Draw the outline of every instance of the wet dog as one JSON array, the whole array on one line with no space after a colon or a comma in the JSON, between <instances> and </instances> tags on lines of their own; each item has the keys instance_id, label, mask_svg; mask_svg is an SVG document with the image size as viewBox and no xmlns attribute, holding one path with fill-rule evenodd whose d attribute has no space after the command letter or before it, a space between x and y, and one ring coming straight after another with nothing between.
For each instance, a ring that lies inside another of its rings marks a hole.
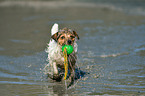
<instances>
[{"instance_id":1,"label":"wet dog","mask_svg":"<svg viewBox=\"0 0 145 96\"><path fill-rule=\"evenodd\" d=\"M74 82L75 72L75 65L77 57L77 45L76 41L77 41L76 39L80 40L79 39L79 38L78 34L74 31L70 30L72 29L64 28L60 30L58 28L58 24L54 24L51 30L51 39L48 45L48 47L46 51L48 54L48 59L50 67L51 73L49 73L49 77L55 80L60 81L62 77L62 76L61 72L63 71L64 73L64 58L62 50L62 46L65 45L72 45L74 50L73 51L69 56L68 54L68 65L70 73L68 79L72 82Z\"/></svg>"}]
</instances>

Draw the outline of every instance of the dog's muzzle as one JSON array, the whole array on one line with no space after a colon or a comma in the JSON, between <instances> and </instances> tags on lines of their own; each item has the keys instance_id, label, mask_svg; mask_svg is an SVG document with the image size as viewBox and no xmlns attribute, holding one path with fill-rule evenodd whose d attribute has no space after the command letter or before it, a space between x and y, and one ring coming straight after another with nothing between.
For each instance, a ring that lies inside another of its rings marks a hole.
<instances>
[{"instance_id":1,"label":"dog's muzzle","mask_svg":"<svg viewBox=\"0 0 145 96\"><path fill-rule=\"evenodd\" d=\"M67 42L70 46L72 42L73 41L69 40Z\"/></svg>"}]
</instances>

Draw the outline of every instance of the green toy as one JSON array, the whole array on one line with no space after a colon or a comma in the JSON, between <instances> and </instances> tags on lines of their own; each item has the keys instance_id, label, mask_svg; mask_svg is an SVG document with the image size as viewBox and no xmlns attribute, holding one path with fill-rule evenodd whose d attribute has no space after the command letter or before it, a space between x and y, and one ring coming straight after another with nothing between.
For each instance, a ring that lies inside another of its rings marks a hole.
<instances>
[{"instance_id":1,"label":"green toy","mask_svg":"<svg viewBox=\"0 0 145 96\"><path fill-rule=\"evenodd\" d=\"M66 48L68 56L69 55L73 52L73 47L70 45L64 45L63 47L62 45L62 50L63 52L65 48Z\"/></svg>"}]
</instances>

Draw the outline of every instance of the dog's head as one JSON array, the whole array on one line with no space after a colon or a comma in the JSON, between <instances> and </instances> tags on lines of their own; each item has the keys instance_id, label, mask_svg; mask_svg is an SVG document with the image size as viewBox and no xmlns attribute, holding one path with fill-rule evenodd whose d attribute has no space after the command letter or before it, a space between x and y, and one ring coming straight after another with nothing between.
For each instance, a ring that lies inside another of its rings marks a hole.
<instances>
[{"instance_id":1,"label":"dog's head","mask_svg":"<svg viewBox=\"0 0 145 96\"><path fill-rule=\"evenodd\" d=\"M58 41L58 44L62 45L60 46L67 45L73 45L76 37L79 41L79 36L78 35L75 31L71 31L73 30L67 28L63 28L63 29L51 36L51 38L55 40L57 43Z\"/></svg>"}]
</instances>

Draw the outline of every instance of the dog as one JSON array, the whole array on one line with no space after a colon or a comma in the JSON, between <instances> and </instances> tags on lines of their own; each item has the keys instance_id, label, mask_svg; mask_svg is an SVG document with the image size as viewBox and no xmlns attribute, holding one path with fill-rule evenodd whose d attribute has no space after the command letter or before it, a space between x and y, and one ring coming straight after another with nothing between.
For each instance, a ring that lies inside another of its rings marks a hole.
<instances>
[{"instance_id":1,"label":"dog","mask_svg":"<svg viewBox=\"0 0 145 96\"><path fill-rule=\"evenodd\" d=\"M74 81L75 73L75 65L77 58L77 49L78 45L77 45L76 41L79 40L79 37L77 33L68 28L64 28L59 30L58 26L59 25L55 23L52 28L51 31L51 38L47 48L46 51L48 54L48 59L50 67L51 73L49 73L49 77L54 80L59 81L62 79L62 74L60 74L60 70L64 72L64 58L62 50L62 46L65 45L72 45L74 50L73 51L69 56L68 54L68 66L70 73L69 77L67 78L72 82Z\"/></svg>"}]
</instances>

